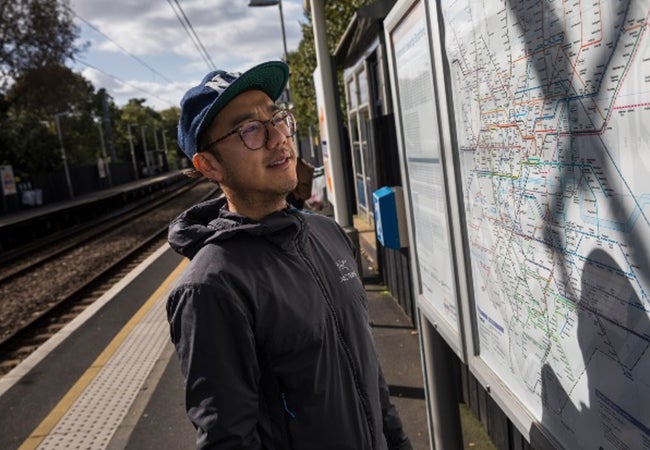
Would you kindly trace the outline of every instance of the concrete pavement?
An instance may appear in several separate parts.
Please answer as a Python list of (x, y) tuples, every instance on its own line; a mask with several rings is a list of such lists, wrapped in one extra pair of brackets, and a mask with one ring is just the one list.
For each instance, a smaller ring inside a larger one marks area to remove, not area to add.
[(401, 417), (405, 430), (412, 442), (414, 449), (421, 450), (430, 449), (429, 436), (418, 331), (411, 325), (411, 321), (383, 284), (378, 283), (378, 276), (376, 264), (375, 232), (367, 222), (355, 216), (354, 225), (358, 232), (363, 265), (361, 269), (368, 298), (370, 322), (380, 363), (391, 394), (391, 400), (395, 405)]

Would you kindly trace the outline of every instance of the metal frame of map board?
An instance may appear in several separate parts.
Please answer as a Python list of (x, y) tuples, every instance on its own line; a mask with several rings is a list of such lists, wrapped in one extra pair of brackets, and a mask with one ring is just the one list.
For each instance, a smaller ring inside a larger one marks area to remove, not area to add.
[(449, 110), (440, 112), (452, 120), (455, 155), (465, 232), (469, 303), (462, 302), (464, 329), (473, 331), (467, 340), (467, 362), (473, 375), (534, 448), (650, 448), (647, 374), (650, 368), (650, 319), (648, 313), (650, 225), (646, 210), (650, 193), (650, 157), (635, 150), (650, 143), (649, 129), (640, 124), (650, 121), (650, 79), (645, 75), (650, 65), (647, 18), (650, 14), (650, 2), (572, 3), (439, 0), (429, 3), (434, 69), (439, 92), (447, 92)]
[(418, 311), (441, 335), (460, 359), (465, 361), (465, 352), (462, 313), (458, 299), (458, 283), (455, 259), (454, 240), (459, 238), (451, 227), (449, 207), (458, 203), (448, 197), (446, 186), (449, 181), (448, 165), (443, 153), (437, 93), (431, 71), (431, 43), (426, 2), (418, 0), (401, 0), (396, 3), (384, 22), (391, 87), (402, 178), (404, 182), (405, 207), (408, 225), (413, 284)]
[[(523, 435), (527, 437), (535, 421), (529, 410), (522, 404), (509, 388), (481, 358), (478, 337), (477, 321), (469, 246), (467, 239), (465, 211), (461, 181), (460, 164), (458, 158), (455, 122), (453, 118), (453, 101), (447, 62), (444, 47), (444, 27), (439, 7), (439, 1), (427, 2), (430, 27), (434, 78), (436, 82), (437, 91), (445, 94), (438, 98), (446, 158), (451, 166), (446, 170), (455, 177), (449, 177), (447, 186), (448, 194), (453, 200), (450, 210), (454, 212), (452, 216), (452, 225), (457, 232), (458, 238), (455, 242), (455, 249), (458, 255), (459, 288), (461, 309), (464, 313), (461, 319), (465, 330), (470, 330), (465, 340), (467, 357), (465, 361), (472, 373), (480, 384), (499, 406)], [(541, 431), (535, 435), (535, 443), (538, 449), (558, 448), (552, 439)]]
[(446, 94), (438, 99), (447, 160), (454, 166), (447, 171), (454, 174), (455, 178), (450, 177), (447, 187), (450, 196), (454, 201), (451, 210), (455, 213), (452, 217), (452, 224), (460, 238), (455, 241), (455, 249), (459, 255), (458, 259), (459, 287), (463, 328), (470, 331), (465, 340), (467, 357), (465, 361), (472, 373), (488, 395), (493, 399), (514, 425), (538, 450), (555, 449), (560, 447), (556, 440), (544, 430), (539, 427), (534, 417), (524, 404), (520, 401), (510, 388), (484, 361), (481, 356), (478, 336), (476, 307), (469, 248), (462, 186), (462, 178), (457, 150), (456, 125), (454, 118), (452, 90), (444, 46), (444, 24), (440, 10), (440, 0), (427, 3), (429, 16), (433, 62), (432, 67), (437, 90)]

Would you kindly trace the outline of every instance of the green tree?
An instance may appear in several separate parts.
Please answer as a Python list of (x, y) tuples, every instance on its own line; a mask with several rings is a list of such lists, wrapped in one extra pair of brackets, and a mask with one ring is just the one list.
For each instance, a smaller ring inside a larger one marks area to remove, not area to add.
[(27, 70), (42, 67), (55, 63), (62, 64), (68, 59), (73, 58), (82, 48), (75, 46), (75, 40), (79, 35), (79, 31), (74, 22), (68, 0), (4, 0), (0, 4), (0, 76), (4, 80), (2, 88), (6, 88), (8, 81), (17, 77)]
[[(147, 158), (150, 164), (156, 165), (157, 161), (151, 159), (158, 157), (151, 152), (164, 150), (164, 141), (169, 149), (171, 145), (175, 145), (175, 128), (179, 115), (178, 108), (171, 108), (162, 112), (156, 111), (145, 104), (145, 99), (139, 98), (132, 98), (121, 110), (121, 115), (118, 127), (125, 140), (123, 142), (128, 146), (130, 153), (129, 132), (132, 140), (136, 159), (139, 166), (143, 166)], [(148, 155), (147, 157), (144, 152), (146, 148)]]
[(166, 146), (168, 151), (167, 154), (171, 168), (180, 168), (179, 158), (185, 157), (179, 152), (179, 148), (177, 138), (177, 126), (180, 116), (180, 107), (172, 107), (160, 112), (162, 129), (165, 137)]
[[(74, 24), (68, 0), (15, 0), (0, 2), (0, 113), (0, 162), (12, 164), (16, 173), (46, 170), (52, 170), (61, 164), (60, 157), (54, 149), (58, 148), (56, 133), (52, 132), (53, 114), (66, 110), (67, 106), (61, 103), (68, 97), (60, 94), (68, 87), (65, 83), (51, 83), (57, 79), (47, 78), (54, 73), (68, 75), (62, 67), (66, 60), (75, 56), (82, 49), (74, 44), (80, 32)], [(75, 77), (63, 76), (66, 82)], [(54, 103), (51, 108), (46, 105), (53, 99)]]
[[(54, 170), (61, 165), (61, 158), (56, 134), (52, 133), (48, 123), (42, 122), (30, 113), (27, 112), (13, 115), (10, 122), (6, 114), (0, 118), (0, 163), (13, 165), (16, 175), (20, 176), (31, 173), (45, 172)], [(11, 126), (4, 126), (9, 122)]]
[(56, 125), (58, 119), (69, 163), (75, 165), (94, 163), (100, 144), (98, 132), (93, 120), (101, 110), (97, 107), (99, 103), (92, 84), (79, 74), (60, 64), (52, 64), (27, 70), (17, 78), (5, 96), (6, 113), (0, 120), (2, 127), (6, 132), (0, 137), (1, 157), (15, 166), (16, 170), (31, 173), (53, 170), (60, 167), (62, 162), (59, 156), (60, 145)]
[[(16, 79), (14, 83), (9, 89), (6, 96), (11, 109), (23, 112), (29, 111), (42, 120), (51, 120), (55, 114), (63, 112), (84, 112), (93, 108), (93, 102), (94, 88), (91, 83), (80, 75), (64, 65), (56, 63), (32, 69), (28, 69)], [(98, 109), (102, 106), (97, 104)]]
[[(111, 147), (115, 154), (116, 159), (111, 160), (111, 162), (124, 161), (130, 161), (130, 159), (117, 156), (121, 154), (128, 156), (128, 152), (120, 152), (120, 143), (123, 138), (120, 134), (119, 129), (119, 124), (121, 120), (121, 109), (115, 103), (113, 99), (107, 92), (105, 88), (100, 88), (97, 92), (94, 105), (94, 109), (98, 112), (95, 121), (101, 123), (106, 148), (107, 156), (112, 156), (111, 151)], [(107, 111), (107, 117), (104, 117), (103, 97), (106, 97)], [(108, 119), (108, 125), (106, 122)], [(110, 124), (110, 127), (106, 127)]]
[[(310, 126), (318, 127), (316, 97), (313, 80), (313, 74), (317, 65), (311, 13), (306, 10), (305, 15), (307, 22), (302, 24), (302, 39), (296, 52), (292, 52), (288, 56), (291, 72), (291, 82), (292, 98), (300, 132), (306, 135)], [(326, 25), (329, 53), (333, 54), (351, 19), (358, 8), (372, 2), (372, 0), (352, 0), (344, 2), (336, 2), (330, 1), (325, 4)], [(345, 104), (344, 87), (342, 80), (342, 72), (338, 70), (340, 103), (343, 108)]]

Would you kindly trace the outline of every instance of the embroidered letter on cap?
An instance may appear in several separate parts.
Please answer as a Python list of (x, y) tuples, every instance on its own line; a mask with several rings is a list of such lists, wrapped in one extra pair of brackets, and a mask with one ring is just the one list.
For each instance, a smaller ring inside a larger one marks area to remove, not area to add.
[(226, 89), (232, 82), (232, 81), (237, 78), (242, 74), (238, 73), (231, 73), (227, 72), (222, 74), (218, 74), (214, 77), (208, 82), (207, 81), (206, 86), (218, 91)]

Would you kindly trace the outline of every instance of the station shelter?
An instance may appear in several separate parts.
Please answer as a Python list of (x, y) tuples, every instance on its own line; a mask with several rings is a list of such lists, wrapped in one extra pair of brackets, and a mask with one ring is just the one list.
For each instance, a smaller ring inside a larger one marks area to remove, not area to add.
[[(371, 226), (376, 226), (373, 195), (381, 186), (402, 186), (402, 178), (399, 168), (398, 150), (390, 87), (383, 28), (383, 21), (395, 2), (391, 0), (382, 0), (358, 9), (335, 50), (334, 57), (337, 66), (343, 69), (347, 108), (344, 119), (349, 138), (355, 204), (357, 215)], [(416, 317), (411, 285), (409, 246), (398, 246), (392, 248), (377, 244), (377, 265), (384, 281), (393, 296), (415, 324)]]
[(650, 129), (650, 106), (649, 2), (538, 2), (514, 0), (380, 0), (358, 9), (334, 53), (337, 66), (343, 68), (347, 106), (344, 118), (349, 135), (356, 214), (377, 230), (379, 266), (389, 289), (419, 329), (432, 448), (462, 448), (458, 403), (467, 403), (499, 449), (650, 448), (650, 390), (647, 383), (650, 352), (650, 223), (647, 217), (650, 194)]

